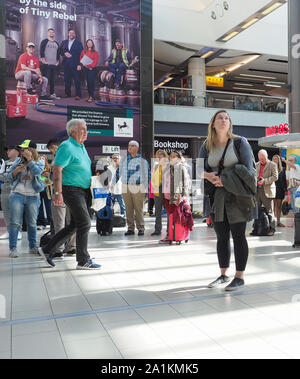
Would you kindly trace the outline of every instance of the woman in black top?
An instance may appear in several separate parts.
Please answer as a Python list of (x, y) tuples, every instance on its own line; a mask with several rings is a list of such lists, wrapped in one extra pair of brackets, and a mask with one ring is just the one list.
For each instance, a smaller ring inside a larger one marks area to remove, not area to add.
[(274, 201), (274, 212), (277, 219), (277, 226), (280, 227), (285, 227), (285, 225), (280, 222), (281, 212), (281, 206), (287, 190), (286, 176), (285, 169), (283, 168), (281, 159), (279, 155), (274, 155), (272, 159), (272, 161), (276, 163), (278, 168), (278, 174), (279, 172), (278, 180), (275, 182), (276, 186), (276, 195)]

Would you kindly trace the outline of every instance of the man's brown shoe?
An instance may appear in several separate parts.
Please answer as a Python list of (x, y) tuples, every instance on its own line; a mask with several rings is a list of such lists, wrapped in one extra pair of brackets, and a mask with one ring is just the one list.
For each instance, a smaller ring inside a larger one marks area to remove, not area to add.
[(78, 95), (77, 97), (76, 95), (75, 100), (80, 100), (81, 99)]

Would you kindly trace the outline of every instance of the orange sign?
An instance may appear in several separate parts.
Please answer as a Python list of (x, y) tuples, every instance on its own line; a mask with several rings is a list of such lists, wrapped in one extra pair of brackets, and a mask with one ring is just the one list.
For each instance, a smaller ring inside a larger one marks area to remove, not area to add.
[(222, 77), (218, 77), (206, 76), (206, 85), (212, 87), (224, 87), (224, 78)]

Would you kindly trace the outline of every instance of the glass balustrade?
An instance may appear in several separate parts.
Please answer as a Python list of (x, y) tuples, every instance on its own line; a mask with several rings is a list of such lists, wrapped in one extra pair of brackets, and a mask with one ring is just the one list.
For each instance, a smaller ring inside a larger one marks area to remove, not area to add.
[(185, 106), (201, 107), (223, 109), (230, 109), (252, 111), (269, 112), (286, 113), (287, 98), (285, 98), (236, 93), (216, 91), (206, 91), (202, 93), (198, 92), (195, 90), (191, 89), (168, 87), (160, 87), (154, 91), (154, 100), (155, 104)]

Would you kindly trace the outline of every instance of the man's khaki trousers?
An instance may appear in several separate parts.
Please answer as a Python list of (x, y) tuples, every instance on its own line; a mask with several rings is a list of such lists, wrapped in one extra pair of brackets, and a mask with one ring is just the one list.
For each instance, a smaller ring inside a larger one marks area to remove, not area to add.
[(122, 193), (125, 204), (126, 210), (127, 226), (129, 231), (135, 231), (135, 223), (138, 230), (145, 230), (144, 221), (144, 214), (143, 210), (144, 208), (145, 192), (145, 188), (143, 184), (139, 185), (123, 184), (122, 187)]

